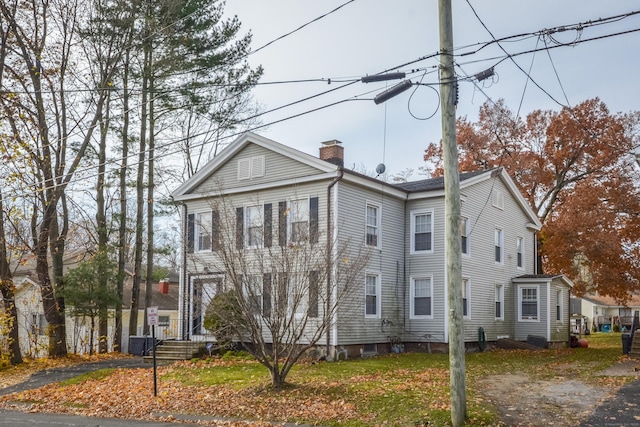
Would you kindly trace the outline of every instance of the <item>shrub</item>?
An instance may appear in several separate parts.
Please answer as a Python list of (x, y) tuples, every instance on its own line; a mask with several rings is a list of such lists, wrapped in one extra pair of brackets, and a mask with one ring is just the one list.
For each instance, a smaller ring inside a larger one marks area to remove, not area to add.
[(613, 324), (612, 328), (612, 332), (617, 333), (621, 332), (620, 331), (620, 326), (617, 324)]
[(216, 338), (218, 349), (229, 348), (233, 345), (233, 341), (237, 334), (240, 315), (240, 310), (236, 296), (234, 291), (227, 291), (216, 294), (207, 308), (204, 319), (204, 327), (212, 333)]

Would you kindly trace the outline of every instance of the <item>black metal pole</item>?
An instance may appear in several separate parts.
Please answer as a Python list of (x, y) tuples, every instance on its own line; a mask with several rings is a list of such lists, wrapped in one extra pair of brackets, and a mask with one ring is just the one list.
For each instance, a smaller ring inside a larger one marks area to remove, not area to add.
[(153, 364), (153, 371), (154, 393), (154, 397), (158, 396), (157, 395), (157, 373), (156, 352), (155, 325), (152, 325), (152, 332)]

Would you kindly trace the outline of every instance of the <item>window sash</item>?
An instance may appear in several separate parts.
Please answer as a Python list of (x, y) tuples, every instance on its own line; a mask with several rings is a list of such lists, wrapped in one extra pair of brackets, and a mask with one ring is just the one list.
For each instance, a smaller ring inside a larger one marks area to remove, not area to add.
[(517, 267), (522, 268), (523, 268), (524, 263), (523, 265), (524, 260), (523, 255), (523, 238), (518, 236), (517, 241)]
[(495, 249), (495, 262), (501, 263), (502, 261), (502, 254), (503, 238), (503, 234), (502, 230), (496, 228), (495, 233), (495, 243), (494, 241)]
[(264, 224), (262, 216), (262, 210), (260, 206), (250, 206), (246, 208), (246, 225), (247, 247), (259, 247), (263, 245), (264, 239)]
[(526, 320), (538, 320), (538, 297), (536, 288), (521, 288), (521, 319)]
[(503, 307), (502, 308), (503, 302), (503, 289), (502, 285), (496, 285), (495, 290), (495, 316), (498, 320), (503, 318), (503, 311), (502, 313)]
[(431, 308), (432, 304), (432, 297), (431, 280), (427, 278), (422, 278), (418, 279), (414, 279), (413, 282), (414, 287), (413, 292), (413, 300), (414, 316), (431, 316), (432, 312)]
[(413, 252), (417, 252), (432, 251), (433, 221), (432, 213), (417, 213), (412, 215), (412, 223)]
[(469, 254), (469, 249), (468, 245), (469, 241), (468, 236), (468, 219), (466, 218), (461, 218), (460, 224), (461, 242), (461, 253), (465, 254)]
[(462, 289), (463, 311), (463, 317), (468, 317), (469, 315), (469, 280), (467, 279), (463, 279), (462, 282)]
[(378, 207), (369, 205), (367, 205), (366, 216), (366, 245), (371, 246), (378, 247), (378, 224), (379, 218), (378, 211)]
[(306, 199), (302, 200), (292, 200), (290, 203), (290, 208), (289, 212), (290, 218), (291, 240), (293, 242), (300, 242), (308, 239), (309, 235), (309, 201)]
[(263, 304), (263, 283), (261, 275), (250, 275), (246, 277), (247, 282), (246, 283), (247, 289), (246, 289), (248, 301), (247, 302), (251, 313), (258, 315), (262, 314)]
[(211, 213), (196, 214), (197, 246), (196, 250), (200, 251), (211, 250), (211, 231), (212, 227), (211, 220)]
[(556, 321), (561, 321), (562, 319), (562, 292), (561, 290), (557, 290), (556, 295)]
[(378, 276), (374, 275), (366, 274), (365, 295), (365, 315), (370, 316), (378, 316), (378, 303), (379, 299), (378, 290)]

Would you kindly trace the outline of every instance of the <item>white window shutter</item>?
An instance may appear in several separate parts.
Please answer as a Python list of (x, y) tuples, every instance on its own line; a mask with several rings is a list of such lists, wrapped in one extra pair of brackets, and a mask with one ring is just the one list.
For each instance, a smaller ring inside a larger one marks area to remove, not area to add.
[(250, 178), (251, 176), (251, 159), (249, 158), (245, 158), (243, 159), (239, 159), (238, 162), (238, 180), (245, 180)]
[(264, 176), (265, 170), (265, 160), (264, 156), (257, 156), (251, 158), (251, 178), (260, 177)]

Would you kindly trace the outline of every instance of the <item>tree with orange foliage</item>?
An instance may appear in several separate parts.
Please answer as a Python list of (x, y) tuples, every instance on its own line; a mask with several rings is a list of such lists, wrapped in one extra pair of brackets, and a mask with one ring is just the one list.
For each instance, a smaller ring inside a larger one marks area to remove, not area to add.
[[(577, 284), (574, 290), (577, 294), (596, 291), (622, 299), (629, 293), (640, 289), (640, 192), (638, 186), (639, 178), (632, 152), (635, 144), (639, 114), (611, 114), (605, 104), (596, 98), (559, 112), (538, 110), (531, 113), (523, 120), (517, 117), (500, 101), (494, 104), (485, 103), (480, 110), (478, 121), (473, 123), (465, 118), (460, 118), (457, 125), (460, 162), (461, 171), (471, 171), (487, 168), (504, 167), (514, 179), (525, 197), (537, 213), (543, 225), (539, 238), (538, 272), (545, 270), (565, 274)], [(431, 143), (425, 152), (424, 160), (435, 164), (434, 175), (442, 175), (441, 147)]]

